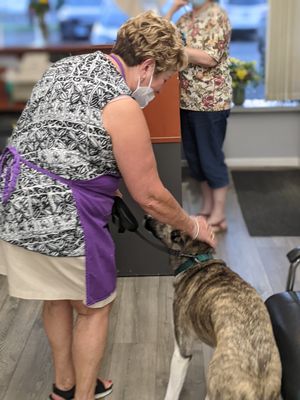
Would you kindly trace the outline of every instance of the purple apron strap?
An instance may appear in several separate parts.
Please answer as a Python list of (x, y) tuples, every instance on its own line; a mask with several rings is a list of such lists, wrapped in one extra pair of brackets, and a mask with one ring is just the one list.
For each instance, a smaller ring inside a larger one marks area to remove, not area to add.
[(112, 53), (108, 55), (118, 64), (118, 65), (121, 71), (121, 74), (125, 81), (125, 71), (123, 65), (118, 58), (119, 57), (117, 57)]
[(69, 186), (70, 186), (70, 181), (36, 165), (20, 156), (19, 152), (12, 146), (5, 147), (5, 149), (0, 158), (0, 179), (3, 173), (4, 166), (9, 159), (10, 155), (12, 158), (11, 162), (8, 162), (7, 166), (7, 170), (4, 179), (4, 188), (2, 196), (2, 203), (6, 204), (11, 196), (16, 186), (18, 178), (20, 171), (20, 166), (21, 162), (26, 165), (30, 168), (61, 182)]

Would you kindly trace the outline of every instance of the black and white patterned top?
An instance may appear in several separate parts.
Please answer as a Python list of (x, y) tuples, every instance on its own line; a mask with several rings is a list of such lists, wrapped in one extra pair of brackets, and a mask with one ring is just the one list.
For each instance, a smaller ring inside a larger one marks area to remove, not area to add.
[[(108, 174), (118, 176), (119, 172), (112, 150), (111, 138), (104, 128), (102, 120), (102, 110), (109, 101), (121, 95), (132, 95), (123, 78), (103, 53), (98, 51), (93, 53), (65, 58), (53, 64), (34, 87), (32, 94), (13, 132), (10, 143), (26, 159), (41, 167), (67, 179), (90, 179)], [(82, 228), (80, 224), (71, 191), (67, 186), (22, 164), (17, 186), (9, 201), (4, 207), (0, 201), (0, 238), (13, 244), (51, 256), (77, 256), (84, 255), (84, 241)], [(0, 182), (0, 191), (3, 192), (3, 178)]]

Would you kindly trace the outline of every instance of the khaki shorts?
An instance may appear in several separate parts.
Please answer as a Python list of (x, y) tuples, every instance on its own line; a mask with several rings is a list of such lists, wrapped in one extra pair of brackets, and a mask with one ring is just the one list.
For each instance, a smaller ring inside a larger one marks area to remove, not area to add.
[[(44, 255), (40, 253), (27, 250), (23, 248), (4, 241), (0, 240), (0, 274), (7, 276), (9, 293), (11, 296), (24, 299), (39, 300), (81, 300), (86, 304), (85, 274), (85, 257), (55, 257)], [(116, 295), (116, 290), (107, 298), (88, 307), (95, 308), (103, 307), (115, 299)]]

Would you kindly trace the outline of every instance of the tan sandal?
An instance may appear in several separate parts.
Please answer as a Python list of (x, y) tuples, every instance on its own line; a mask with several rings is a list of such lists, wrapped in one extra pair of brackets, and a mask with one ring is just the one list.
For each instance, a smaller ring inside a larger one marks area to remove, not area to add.
[(216, 223), (210, 224), (210, 226), (212, 229), (213, 233), (217, 234), (218, 233), (222, 233), (226, 232), (228, 228), (227, 225), (226, 220), (225, 218), (220, 221)]
[(208, 219), (210, 215), (209, 213), (203, 213), (199, 212), (201, 213), (197, 213), (196, 216), (201, 216), (205, 218), (206, 219)]

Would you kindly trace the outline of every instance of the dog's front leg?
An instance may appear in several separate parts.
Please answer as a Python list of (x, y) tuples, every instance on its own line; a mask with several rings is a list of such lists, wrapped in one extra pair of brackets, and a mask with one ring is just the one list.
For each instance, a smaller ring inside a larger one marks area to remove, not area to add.
[(187, 371), (188, 367), (191, 357), (183, 357), (180, 352), (177, 342), (175, 340), (175, 347), (174, 352), (172, 358), (170, 370), (170, 374), (167, 391), (164, 400), (178, 400), (181, 391), (183, 386)]

